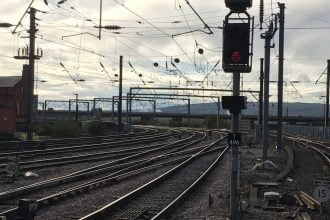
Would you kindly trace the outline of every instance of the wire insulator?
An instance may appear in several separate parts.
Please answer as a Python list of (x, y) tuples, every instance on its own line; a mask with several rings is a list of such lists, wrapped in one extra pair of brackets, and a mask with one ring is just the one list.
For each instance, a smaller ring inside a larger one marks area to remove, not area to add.
[(259, 14), (260, 18), (260, 30), (264, 29), (263, 28), (262, 24), (263, 26), (264, 14), (264, 0), (260, 0), (260, 10)]

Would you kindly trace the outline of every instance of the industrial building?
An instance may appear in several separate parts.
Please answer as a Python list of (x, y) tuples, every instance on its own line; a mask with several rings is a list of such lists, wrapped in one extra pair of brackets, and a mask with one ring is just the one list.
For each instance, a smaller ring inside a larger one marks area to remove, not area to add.
[(0, 132), (8, 131), (9, 132), (13, 132), (20, 128), (24, 127), (26, 123), (27, 113), (28, 79), (28, 65), (23, 65), (23, 70), (21, 76), (4, 76), (0, 77)]

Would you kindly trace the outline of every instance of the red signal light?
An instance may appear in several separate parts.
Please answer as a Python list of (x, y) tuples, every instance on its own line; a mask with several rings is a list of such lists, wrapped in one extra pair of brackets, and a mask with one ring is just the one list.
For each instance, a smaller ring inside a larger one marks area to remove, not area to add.
[(237, 63), (241, 60), (241, 56), (240, 52), (236, 51), (234, 51), (231, 56), (230, 59), (233, 61), (231, 62)]

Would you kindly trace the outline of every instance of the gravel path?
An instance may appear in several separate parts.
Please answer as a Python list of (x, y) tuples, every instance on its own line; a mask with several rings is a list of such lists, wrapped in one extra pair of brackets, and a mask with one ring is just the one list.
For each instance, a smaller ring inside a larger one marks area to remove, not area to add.
[[(320, 179), (321, 180), (330, 180), (330, 169), (319, 155), (313, 151), (305, 148), (297, 147), (293, 148), (295, 156), (294, 170), (284, 182), (282, 182), (278, 188), (261, 189), (259, 194), (262, 195), (264, 191), (273, 191), (278, 192), (282, 195), (287, 195), (291, 196), (301, 191), (303, 191), (310, 195), (313, 195), (314, 185), (314, 180)], [(245, 151), (245, 158), (250, 158), (250, 162), (245, 159), (245, 163), (242, 158), (243, 169), (242, 176), (246, 179), (241, 179), (241, 183), (246, 186), (257, 180), (268, 180), (275, 176), (280, 171), (278, 170), (267, 171), (263, 170), (256, 172), (251, 171), (251, 165), (256, 162), (261, 155), (255, 154), (247, 154)], [(287, 206), (289, 205), (279, 204), (287, 209), (283, 212), (265, 211), (260, 208), (249, 208), (246, 213), (242, 213), (241, 220), (252, 220), (256, 219), (261, 220), (282, 220), (293, 213), (297, 206), (293, 205)], [(285, 153), (276, 153), (274, 147), (271, 147), (270, 151), (271, 160), (282, 170), (285, 164), (287, 156)], [(313, 220), (330, 220), (330, 214), (321, 217), (316, 209), (316, 211), (307, 210)], [(244, 193), (245, 189), (241, 191), (245, 194), (240, 200), (248, 200), (248, 194)], [(249, 150), (249, 152), (257, 152), (262, 150)], [(292, 142), (284, 144), (292, 145)]]
[[(289, 194), (300, 192), (298, 191), (303, 191), (312, 196), (314, 188), (314, 180), (330, 180), (330, 167), (324, 161), (319, 154), (314, 151), (304, 148), (298, 147), (294, 147), (295, 157), (295, 169), (292, 176), (293, 181), (286, 181), (280, 189), (282, 193), (291, 193)], [(323, 217), (319, 215), (318, 211), (308, 211), (312, 218), (316, 220), (330, 220), (330, 208), (329, 213)], [(330, 205), (330, 203), (327, 204)]]

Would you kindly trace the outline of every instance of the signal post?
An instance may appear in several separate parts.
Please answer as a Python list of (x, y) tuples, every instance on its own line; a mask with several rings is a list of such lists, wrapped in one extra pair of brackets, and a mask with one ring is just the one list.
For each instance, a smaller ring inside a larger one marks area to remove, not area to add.
[(233, 91), (232, 96), (222, 96), (222, 103), (223, 109), (228, 109), (232, 115), (231, 131), (228, 135), (228, 144), (231, 148), (231, 164), (230, 187), (230, 220), (239, 220), (238, 207), (238, 196), (237, 192), (239, 184), (238, 181), (238, 175), (239, 171), (238, 167), (239, 157), (239, 148), (241, 144), (240, 121), (239, 117), (242, 109), (246, 109), (246, 97), (240, 95), (240, 73), (246, 73), (251, 72), (252, 66), (252, 56), (253, 34), (253, 20), (247, 12), (246, 10), (252, 6), (252, 0), (225, 0), (226, 8), (227, 6), (230, 10), (229, 14), (225, 17), (223, 28), (223, 47), (222, 66), (224, 71), (233, 73)]

